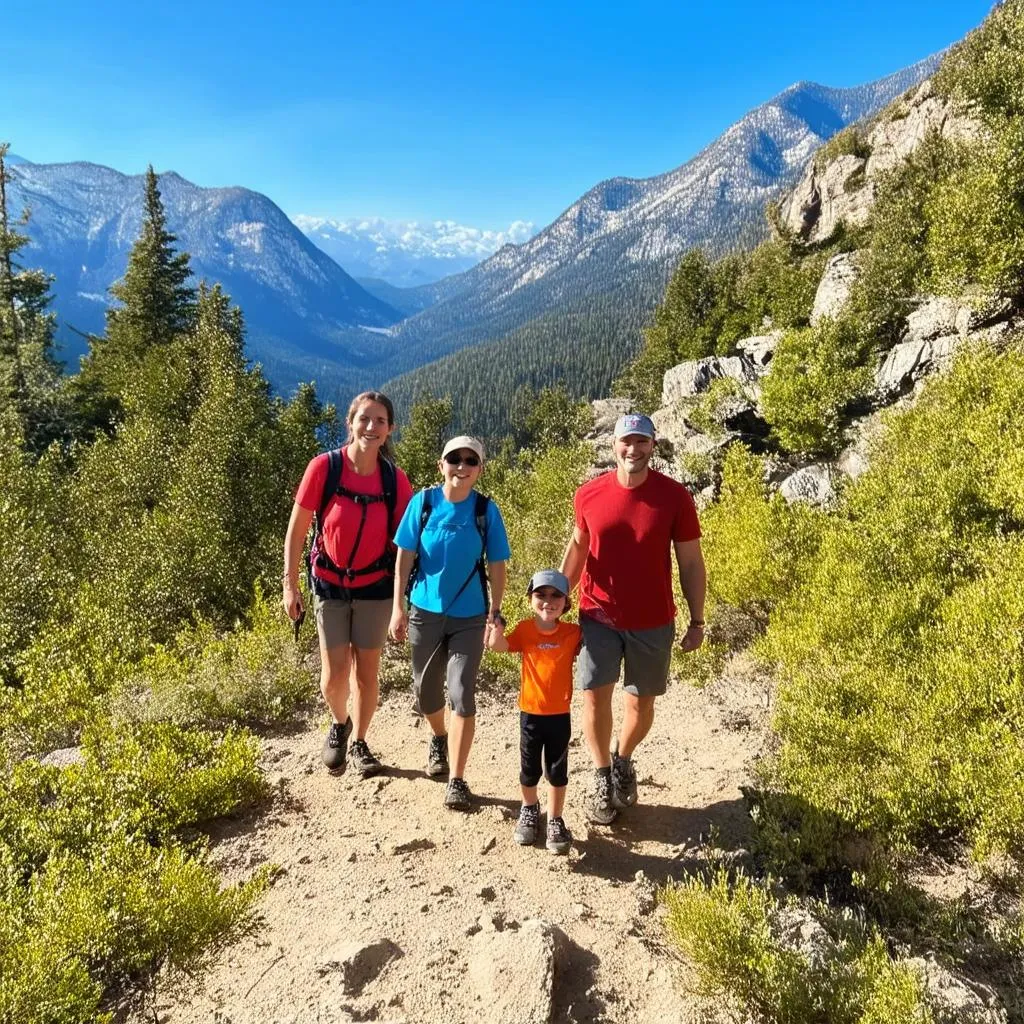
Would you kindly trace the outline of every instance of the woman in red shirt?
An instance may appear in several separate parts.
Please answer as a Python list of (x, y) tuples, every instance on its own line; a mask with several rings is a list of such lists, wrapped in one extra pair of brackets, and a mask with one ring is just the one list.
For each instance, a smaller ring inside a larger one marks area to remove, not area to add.
[[(350, 758), (356, 771), (364, 778), (381, 771), (381, 763), (368, 748), (365, 737), (378, 702), (380, 653), (386, 638), (394, 591), (394, 532), (413, 493), (407, 475), (395, 466), (389, 439), (395, 425), (392, 402), (380, 392), (365, 392), (355, 397), (347, 413), (348, 439), (340, 451), (321, 454), (309, 463), (296, 493), (284, 545), (283, 605), (291, 620), (297, 620), (305, 608), (298, 584), (298, 568), (308, 528), (316, 516), (316, 533), (311, 553), (313, 598), (321, 657), (321, 689), (333, 719), (321, 752), (330, 773), (343, 774)], [(354, 680), (351, 717), (347, 714), (351, 676)]]

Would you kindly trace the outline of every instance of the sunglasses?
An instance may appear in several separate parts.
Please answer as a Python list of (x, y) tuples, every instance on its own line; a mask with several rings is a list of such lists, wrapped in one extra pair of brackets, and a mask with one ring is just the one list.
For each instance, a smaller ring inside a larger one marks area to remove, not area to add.
[(475, 455), (461, 455), (455, 452), (451, 452), (443, 457), (445, 462), (452, 466), (457, 466), (461, 464), (471, 467), (478, 467), (480, 464), (480, 459)]

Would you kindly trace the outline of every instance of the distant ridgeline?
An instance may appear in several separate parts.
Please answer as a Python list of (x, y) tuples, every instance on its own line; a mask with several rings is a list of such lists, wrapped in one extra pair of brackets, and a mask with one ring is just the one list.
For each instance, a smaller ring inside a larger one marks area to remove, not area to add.
[[(691, 161), (666, 174), (643, 180), (616, 178), (599, 184), (538, 235), (521, 245), (508, 245), (472, 270), (415, 289), (399, 289), (379, 281), (356, 281), (307, 238), (268, 198), (242, 188), (200, 188), (169, 172), (160, 179), (167, 220), (197, 279), (219, 282), (246, 313), (246, 350), (279, 392), (290, 393), (301, 380), (315, 380), (321, 396), (344, 403), (355, 389), (387, 383), (405, 406), (417, 392), (453, 395), (457, 423), (487, 434), (501, 434), (507, 427), (505, 404), (493, 397), (564, 380), (574, 395), (600, 394), (640, 346), (640, 329), (683, 251), (700, 244), (714, 255), (755, 244), (764, 236), (763, 205), (798, 176), (814, 148), (848, 124), (872, 113), (929, 72), (935, 61), (926, 61), (873, 84), (852, 89), (832, 89), (801, 82), (750, 113)], [(84, 333), (102, 333), (110, 286), (124, 275), (130, 245), (140, 229), (143, 179), (90, 164), (39, 165), (20, 160), (11, 169), (11, 208), (30, 207), (30, 262), (52, 276), (58, 340), (71, 371), (85, 350)], [(444, 358), (483, 344), (455, 369)]]
[(601, 395), (641, 346), (640, 332), (682, 253), (698, 245), (714, 256), (754, 246), (769, 233), (763, 216), (766, 204), (796, 182), (813, 151), (847, 125), (872, 115), (932, 71), (940, 58), (934, 57), (870, 85), (839, 90), (801, 82), (748, 114), (694, 159), (667, 174), (644, 180), (612, 179), (593, 188), (544, 231), (520, 246), (508, 246), (460, 278), (449, 294), (393, 330), (402, 352), (383, 364), (384, 371), (409, 371), (384, 385), (404, 406), (417, 395), (451, 395), (457, 426), (499, 436), (508, 430), (508, 403), (494, 397), (514, 395), (518, 389), (565, 382), (572, 394), (587, 397)]

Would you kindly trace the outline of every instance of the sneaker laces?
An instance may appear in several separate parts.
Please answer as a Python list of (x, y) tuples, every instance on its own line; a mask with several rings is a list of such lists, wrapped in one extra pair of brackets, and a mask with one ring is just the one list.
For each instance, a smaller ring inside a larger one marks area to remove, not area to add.
[(612, 771), (614, 781), (618, 788), (627, 788), (632, 785), (635, 778), (635, 770), (631, 758), (627, 758), (616, 755), (613, 760)]
[(535, 828), (539, 820), (539, 804), (534, 804), (521, 806), (519, 821), (522, 825)]
[(548, 837), (556, 841), (563, 841), (569, 838), (569, 833), (564, 821), (561, 817), (549, 818), (547, 829)]
[(463, 779), (455, 777), (449, 781), (449, 790), (461, 800), (463, 799), (468, 800), (470, 797), (470, 791), (468, 785)]
[(332, 747), (340, 747), (344, 745), (345, 739), (345, 723), (332, 722), (329, 732), (328, 739), (328, 744)]
[(594, 792), (595, 799), (600, 803), (609, 802), (611, 797), (611, 776), (599, 771), (595, 773)]
[(350, 746), (350, 752), (353, 756), (365, 759), (372, 759), (373, 757), (364, 739), (355, 739)]

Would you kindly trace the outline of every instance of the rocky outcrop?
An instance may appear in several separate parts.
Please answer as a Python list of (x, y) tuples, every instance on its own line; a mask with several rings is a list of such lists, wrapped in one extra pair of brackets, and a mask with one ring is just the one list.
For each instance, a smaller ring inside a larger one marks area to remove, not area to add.
[(836, 494), (834, 480), (834, 470), (827, 464), (812, 464), (798, 470), (785, 478), (779, 486), (779, 492), (788, 503), (800, 501), (817, 506), (827, 506), (835, 502)]
[(669, 406), (680, 399), (693, 397), (705, 391), (715, 379), (730, 378), (742, 384), (754, 383), (758, 375), (754, 365), (744, 356), (710, 357), (681, 363), (667, 371), (663, 379), (662, 406)]
[(875, 398), (878, 403), (885, 404), (905, 393), (927, 374), (948, 365), (962, 339), (954, 335), (927, 341), (911, 340), (898, 344), (883, 357), (875, 376)]
[(924, 985), (937, 1024), (1006, 1024), (1009, 1018), (996, 993), (988, 986), (967, 980), (937, 963), (934, 956), (910, 958), (904, 963), (918, 974)]
[(826, 317), (835, 318), (848, 301), (851, 291), (859, 275), (856, 253), (840, 253), (829, 260), (817, 289), (809, 322), (814, 325)]
[(737, 343), (737, 348), (749, 361), (757, 373), (761, 374), (765, 373), (784, 332), (780, 330), (774, 330), (765, 335), (752, 336), (741, 340)]
[(851, 227), (866, 223), (874, 203), (877, 178), (905, 160), (933, 130), (946, 139), (961, 141), (977, 139), (984, 130), (980, 122), (954, 109), (950, 103), (935, 94), (929, 79), (921, 85), (910, 99), (899, 101), (888, 109), (869, 131), (866, 141), (870, 154), (866, 159), (852, 154), (840, 155), (822, 168), (811, 162), (793, 193), (784, 201), (780, 209), (781, 222), (793, 236), (814, 244), (829, 239), (841, 222)]

